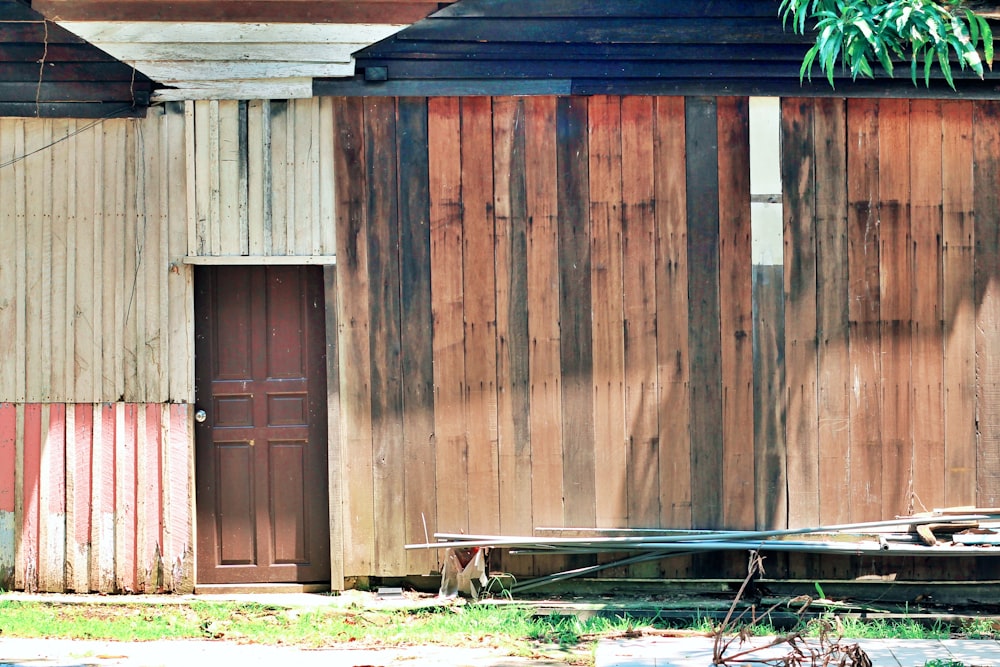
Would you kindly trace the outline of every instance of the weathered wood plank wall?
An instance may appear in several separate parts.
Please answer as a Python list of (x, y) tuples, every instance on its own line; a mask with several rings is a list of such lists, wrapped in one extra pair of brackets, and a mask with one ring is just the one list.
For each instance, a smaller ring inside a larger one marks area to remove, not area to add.
[(141, 120), (87, 121), (0, 119), (0, 295), (0, 397), (5, 401), (87, 403), (104, 401), (161, 402), (194, 398), (189, 352), (192, 344), (185, 304), (190, 295), (190, 277), (183, 267), (170, 264), (186, 253), (186, 175), (183, 159), (185, 140), (184, 115), (174, 106)]
[[(364, 176), (339, 180), (341, 341), (344, 381), (342, 424), (351, 491), (343, 514), (353, 540), (345, 561), (345, 574), (396, 575), (403, 556), (386, 553), (400, 546), (384, 534), (405, 525), (406, 542), (423, 541), (423, 531), (523, 533), (549, 526), (752, 528), (877, 519), (936, 505), (990, 504), (997, 472), (989, 444), (999, 407), (987, 374), (977, 383), (975, 369), (993, 363), (997, 219), (995, 159), (980, 156), (997, 142), (993, 125), (972, 123), (996, 111), (987, 104), (789, 99), (782, 102), (785, 261), (775, 267), (752, 265), (746, 99), (598, 97), (583, 98), (451, 98), (357, 101), (334, 98), (337, 170)], [(882, 567), (873, 560), (787, 558), (775, 561), (786, 573), (850, 575)], [(506, 558), (503, 566), (519, 573), (551, 570), (555, 560)], [(414, 574), (435, 566), (434, 554), (409, 553), (404, 564)], [(686, 574), (692, 564), (678, 561), (632, 572)], [(929, 572), (927, 566), (892, 564), (904, 577)], [(397, 457), (403, 479), (389, 483), (390, 457)], [(391, 312), (402, 319), (402, 330), (383, 321)], [(403, 295), (398, 310), (386, 294)]]

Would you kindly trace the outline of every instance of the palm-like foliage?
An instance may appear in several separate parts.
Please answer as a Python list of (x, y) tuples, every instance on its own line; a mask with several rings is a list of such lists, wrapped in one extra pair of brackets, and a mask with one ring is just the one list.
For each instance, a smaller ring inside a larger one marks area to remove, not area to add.
[(957, 62), (962, 69), (968, 67), (982, 78), (985, 66), (993, 66), (993, 38), (991, 29), (985, 18), (968, 8), (962, 0), (785, 0), (781, 0), (779, 12), (786, 28), (790, 25), (795, 32), (805, 34), (808, 29), (816, 30), (816, 42), (807, 52), (800, 70), (800, 79), (810, 78), (813, 65), (817, 63), (832, 87), (838, 66), (855, 78), (859, 76), (873, 77), (873, 64), (878, 63), (892, 77), (896, 63), (909, 60), (912, 80), (916, 86), (922, 72), (925, 85), (929, 85), (932, 68), (938, 66), (950, 87), (954, 88), (953, 63)]

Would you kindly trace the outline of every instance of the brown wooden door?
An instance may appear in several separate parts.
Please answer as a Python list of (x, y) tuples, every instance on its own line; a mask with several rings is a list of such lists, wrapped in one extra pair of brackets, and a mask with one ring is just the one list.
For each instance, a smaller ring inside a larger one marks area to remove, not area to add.
[(316, 582), (329, 581), (329, 555), (325, 338), (322, 271), (317, 267), (198, 267), (196, 274), (196, 405), (206, 416), (196, 429), (198, 583)]

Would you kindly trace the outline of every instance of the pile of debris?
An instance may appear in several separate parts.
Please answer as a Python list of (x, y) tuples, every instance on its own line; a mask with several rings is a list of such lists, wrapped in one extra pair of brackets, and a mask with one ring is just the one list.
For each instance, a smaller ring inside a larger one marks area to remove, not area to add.
[(1000, 508), (966, 508), (939, 509), (890, 520), (792, 529), (752, 531), (567, 528), (539, 528), (535, 530), (548, 536), (508, 536), (435, 533), (436, 542), (408, 545), (407, 549), (450, 549), (452, 553), (483, 549), (505, 549), (519, 555), (632, 554), (618, 560), (565, 571), (518, 585), (514, 588), (521, 591), (569, 578), (588, 575), (604, 569), (711, 551), (796, 552), (818, 554), (905, 556), (975, 556), (1000, 554), (1000, 519)]

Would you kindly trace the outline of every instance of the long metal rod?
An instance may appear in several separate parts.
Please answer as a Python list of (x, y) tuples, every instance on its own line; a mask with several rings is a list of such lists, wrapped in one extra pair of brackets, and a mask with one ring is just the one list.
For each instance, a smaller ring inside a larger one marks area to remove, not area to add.
[(702, 552), (700, 549), (694, 551), (672, 552), (659, 551), (640, 554), (611, 562), (587, 566), (540, 577), (512, 586), (512, 592), (521, 592), (563, 580), (583, 576), (614, 567), (619, 567), (667, 558), (684, 556)]
[(584, 539), (563, 537), (544, 538), (535, 536), (521, 536), (469, 535), (449, 533), (435, 533), (435, 538), (443, 540), (435, 543), (405, 545), (407, 549), (489, 547), (511, 548), (518, 547), (531, 547), (535, 545), (600, 545), (605, 546), (634, 545), (638, 548), (652, 544), (662, 545), (666, 543), (717, 542), (731, 540), (762, 540), (766, 538), (814, 533), (857, 531), (873, 528), (894, 526), (981, 520), (1000, 517), (999, 515), (969, 514), (946, 516), (908, 517), (891, 520), (822, 526), (808, 528), (761, 531), (722, 531), (689, 535), (642, 536), (630, 537), (593, 537)]

